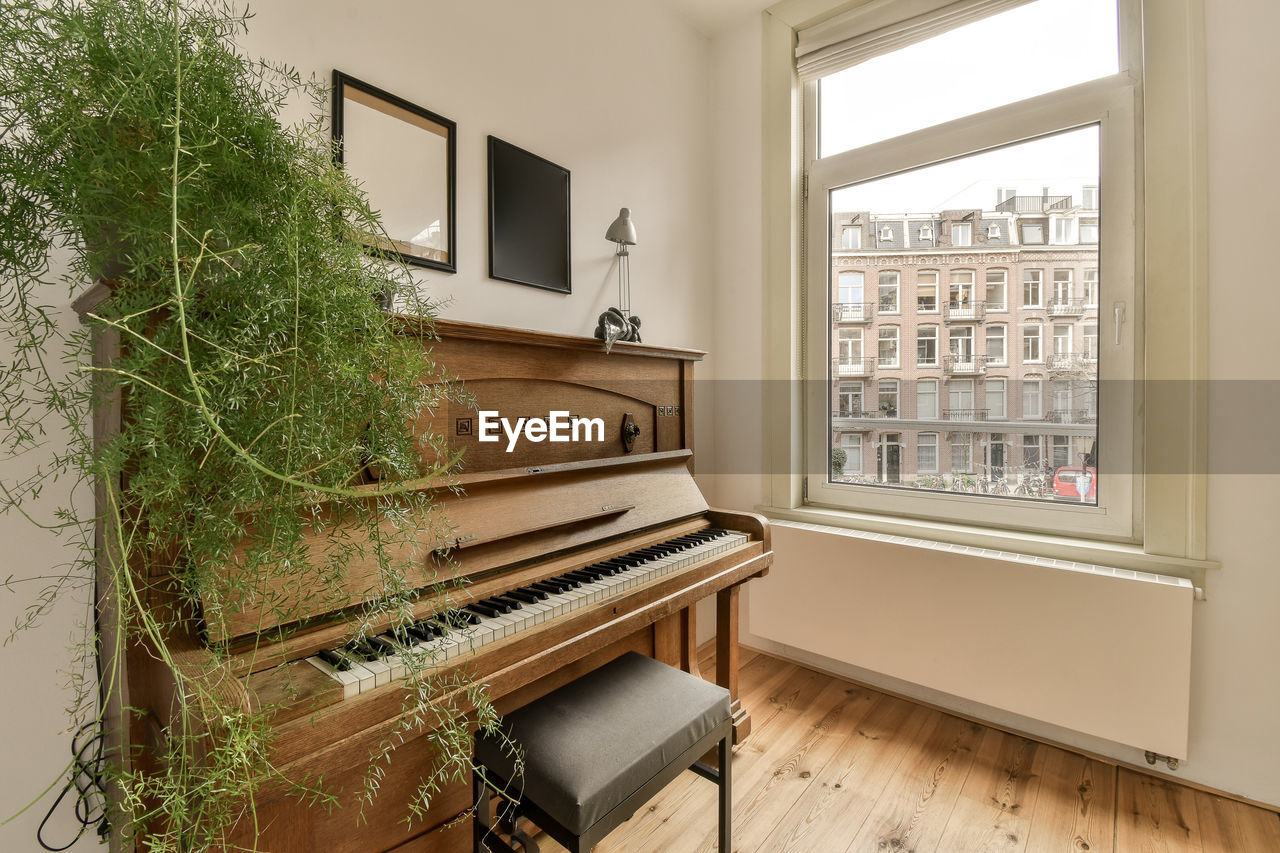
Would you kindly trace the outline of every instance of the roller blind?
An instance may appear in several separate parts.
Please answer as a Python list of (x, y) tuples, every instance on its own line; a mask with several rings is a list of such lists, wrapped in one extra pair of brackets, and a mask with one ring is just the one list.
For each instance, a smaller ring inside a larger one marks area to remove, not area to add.
[(877, 56), (995, 14), (1026, 4), (1033, 0), (874, 0), (868, 3), (815, 25), (799, 30), (796, 50), (797, 68), (802, 79), (810, 80), (842, 70)]

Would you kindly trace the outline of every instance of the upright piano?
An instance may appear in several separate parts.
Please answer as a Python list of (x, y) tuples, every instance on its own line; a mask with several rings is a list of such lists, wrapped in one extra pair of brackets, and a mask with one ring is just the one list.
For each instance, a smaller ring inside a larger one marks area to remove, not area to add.
[[(593, 339), (440, 320), (424, 343), (474, 399), (426, 414), (434, 431), (465, 452), (454, 492), (444, 492), (439, 508), (449, 530), (446, 547), (422, 558), (461, 580), (445, 602), (426, 594), (411, 606), (418, 630), (410, 640), (431, 646), (441, 667), (460, 669), (485, 686), (499, 713), (513, 709), (631, 649), (697, 673), (696, 606), (714, 596), (716, 619), (715, 680), (732, 692), (735, 743), (748, 736), (752, 718), (737, 696), (738, 594), (744, 583), (767, 572), (772, 560), (767, 520), (754, 514), (710, 509), (693, 480), (693, 368), (702, 352), (619, 342), (610, 355)], [(225, 636), (209, 636), (207, 625), (192, 631), (192, 643), (218, 642), (231, 651), (225, 671), (215, 675), (249, 707), (271, 708), (272, 763), (283, 779), (315, 780), (338, 793), (342, 808), (307, 807), (284, 784), (268, 784), (256, 797), (254, 814), (233, 827), (226, 847), (290, 853), (294, 851), (437, 851), (470, 849), (469, 786), (462, 781), (436, 793), (427, 812), (406, 823), (410, 801), (432, 756), (432, 740), (422, 727), (404, 727), (405, 666), (395, 644), (409, 641), (388, 623), (367, 625), (367, 639), (357, 648), (347, 644), (362, 602), (377, 594), (378, 572), (356, 566), (346, 576), (346, 605), (308, 612), (311, 600), (298, 596), (288, 612), (306, 617), (282, 636), (265, 608), (227, 615)], [(127, 735), (134, 744), (162, 737), (172, 695), (162, 670), (136, 650), (129, 652), (128, 704), (139, 709)], [(583, 422), (576, 441), (532, 440), (538, 433), (482, 441), (481, 411), (492, 412), (514, 424), (522, 417), (549, 420), (556, 411)], [(399, 741), (372, 803), (359, 803), (371, 758), (389, 738)], [(404, 334), (421, 334), (410, 321)]]

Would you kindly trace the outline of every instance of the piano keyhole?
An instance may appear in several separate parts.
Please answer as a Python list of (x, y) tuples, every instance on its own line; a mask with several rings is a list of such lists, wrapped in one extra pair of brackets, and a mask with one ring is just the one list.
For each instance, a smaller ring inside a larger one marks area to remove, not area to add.
[(614, 607), (613, 608), (613, 615), (617, 615), (618, 611), (616, 606)]

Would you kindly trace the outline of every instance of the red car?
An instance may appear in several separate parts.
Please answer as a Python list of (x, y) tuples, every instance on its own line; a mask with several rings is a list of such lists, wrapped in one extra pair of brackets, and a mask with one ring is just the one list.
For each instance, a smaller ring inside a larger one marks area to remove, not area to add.
[(1057, 469), (1053, 479), (1053, 492), (1055, 497), (1081, 500), (1082, 491), (1086, 500), (1096, 498), (1097, 486), (1097, 472), (1095, 467), (1064, 466)]

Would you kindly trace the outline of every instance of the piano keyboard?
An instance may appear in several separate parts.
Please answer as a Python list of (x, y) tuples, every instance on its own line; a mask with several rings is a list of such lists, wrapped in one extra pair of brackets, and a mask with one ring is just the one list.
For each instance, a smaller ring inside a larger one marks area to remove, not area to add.
[(406, 677), (410, 661), (438, 665), (529, 628), (587, 606), (615, 597), (641, 584), (749, 542), (747, 534), (712, 528), (646, 547), (493, 596), (375, 636), (360, 639), (305, 659), (342, 686), (346, 699)]

